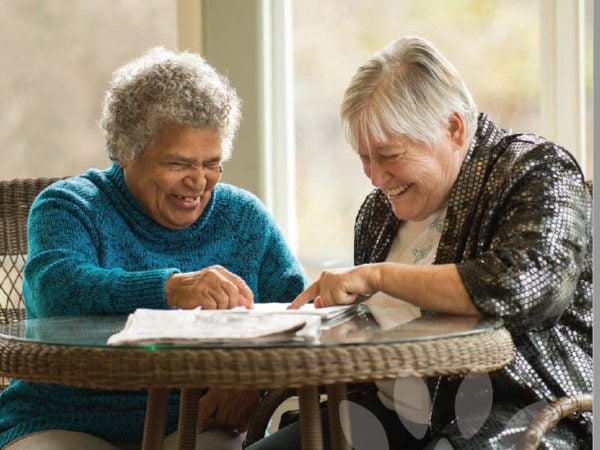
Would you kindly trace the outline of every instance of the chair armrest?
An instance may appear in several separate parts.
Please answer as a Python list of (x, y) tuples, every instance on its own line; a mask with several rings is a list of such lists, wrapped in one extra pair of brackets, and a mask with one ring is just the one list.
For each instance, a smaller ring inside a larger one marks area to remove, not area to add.
[(557, 424), (562, 419), (571, 415), (576, 415), (582, 412), (592, 411), (592, 394), (579, 394), (560, 398), (543, 408), (529, 425), (522, 438), (518, 448), (521, 450), (536, 450), (539, 446), (545, 434)]
[(297, 395), (296, 388), (279, 388), (267, 392), (260, 401), (256, 412), (249, 426), (244, 444), (244, 448), (263, 438), (264, 437), (270, 421), (277, 408), (287, 399)]

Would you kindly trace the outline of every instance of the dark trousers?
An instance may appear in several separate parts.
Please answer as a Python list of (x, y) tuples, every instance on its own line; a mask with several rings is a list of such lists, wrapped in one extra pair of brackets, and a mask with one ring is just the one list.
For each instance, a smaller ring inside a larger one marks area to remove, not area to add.
[[(405, 428), (395, 411), (390, 410), (383, 405), (377, 397), (375, 387), (368, 387), (349, 390), (348, 399), (351, 403), (349, 408), (350, 426), (352, 431), (351, 444), (353, 448), (363, 450), (393, 450), (397, 449), (408, 450), (422, 450), (435, 447), (435, 443), (427, 433), (420, 439), (416, 438), (409, 430), (421, 426), (416, 424), (413, 428), (409, 422)], [(271, 435), (248, 447), (247, 450), (301, 450), (300, 425), (298, 421), (294, 421)], [(323, 444), (324, 450), (331, 450), (327, 409), (324, 405), (321, 409), (321, 420), (323, 431)]]

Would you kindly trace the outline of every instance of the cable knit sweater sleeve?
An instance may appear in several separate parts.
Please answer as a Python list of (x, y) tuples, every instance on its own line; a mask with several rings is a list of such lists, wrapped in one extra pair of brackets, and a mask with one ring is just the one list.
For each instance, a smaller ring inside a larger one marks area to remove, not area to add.
[(127, 259), (134, 261), (143, 258), (144, 246), (119, 215), (118, 208), (127, 206), (119, 201), (108, 180), (102, 180), (106, 184), (99, 189), (98, 185), (83, 177), (57, 183), (42, 193), (32, 205), (28, 226), (29, 253), (25, 271), (23, 288), (28, 317), (66, 315), (128, 313), (137, 307), (158, 308), (167, 308), (164, 290), (166, 279), (178, 269), (158, 265), (152, 270), (142, 264), (132, 271), (134, 265), (119, 264)]

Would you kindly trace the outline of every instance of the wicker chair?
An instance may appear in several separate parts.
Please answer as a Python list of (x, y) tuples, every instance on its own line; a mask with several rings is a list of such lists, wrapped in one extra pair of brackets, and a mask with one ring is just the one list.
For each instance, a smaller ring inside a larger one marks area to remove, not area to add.
[[(59, 178), (37, 178), (35, 179), (17, 179), (10, 181), (0, 181), (0, 324), (5, 324), (25, 318), (25, 309), (21, 291), (22, 283), (22, 273), (27, 253), (27, 220), (30, 207), (33, 201), (40, 191)], [(0, 390), (6, 386), (7, 380), (0, 376)]]
[(576, 417), (583, 412), (592, 411), (592, 405), (593, 401), (592, 394), (580, 394), (576, 395), (562, 397), (551, 403), (541, 410), (530, 424), (523, 435), (518, 448), (520, 450), (536, 450), (540, 445), (545, 434), (550, 430), (561, 420), (568, 417)]

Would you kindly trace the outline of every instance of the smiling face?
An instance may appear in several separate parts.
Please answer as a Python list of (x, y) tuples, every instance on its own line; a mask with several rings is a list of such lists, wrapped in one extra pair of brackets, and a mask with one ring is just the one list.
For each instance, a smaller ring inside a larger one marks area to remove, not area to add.
[(464, 132), (456, 130), (451, 124), (441, 141), (432, 149), (423, 143), (405, 139), (391, 139), (385, 142), (378, 142), (371, 145), (360, 144), (358, 150), (364, 172), (374, 186), (382, 189), (387, 195), (395, 215), (400, 220), (420, 221), (425, 219), (431, 214), (446, 205), (462, 164), (466, 151), (464, 144)]
[(191, 128), (173, 125), (164, 128), (144, 152), (139, 159), (119, 162), (123, 170), (126, 184), (132, 194), (154, 221), (168, 229), (183, 229), (194, 223), (201, 215), (209, 201), (213, 189), (221, 177), (222, 148), (220, 134), (212, 130)]

